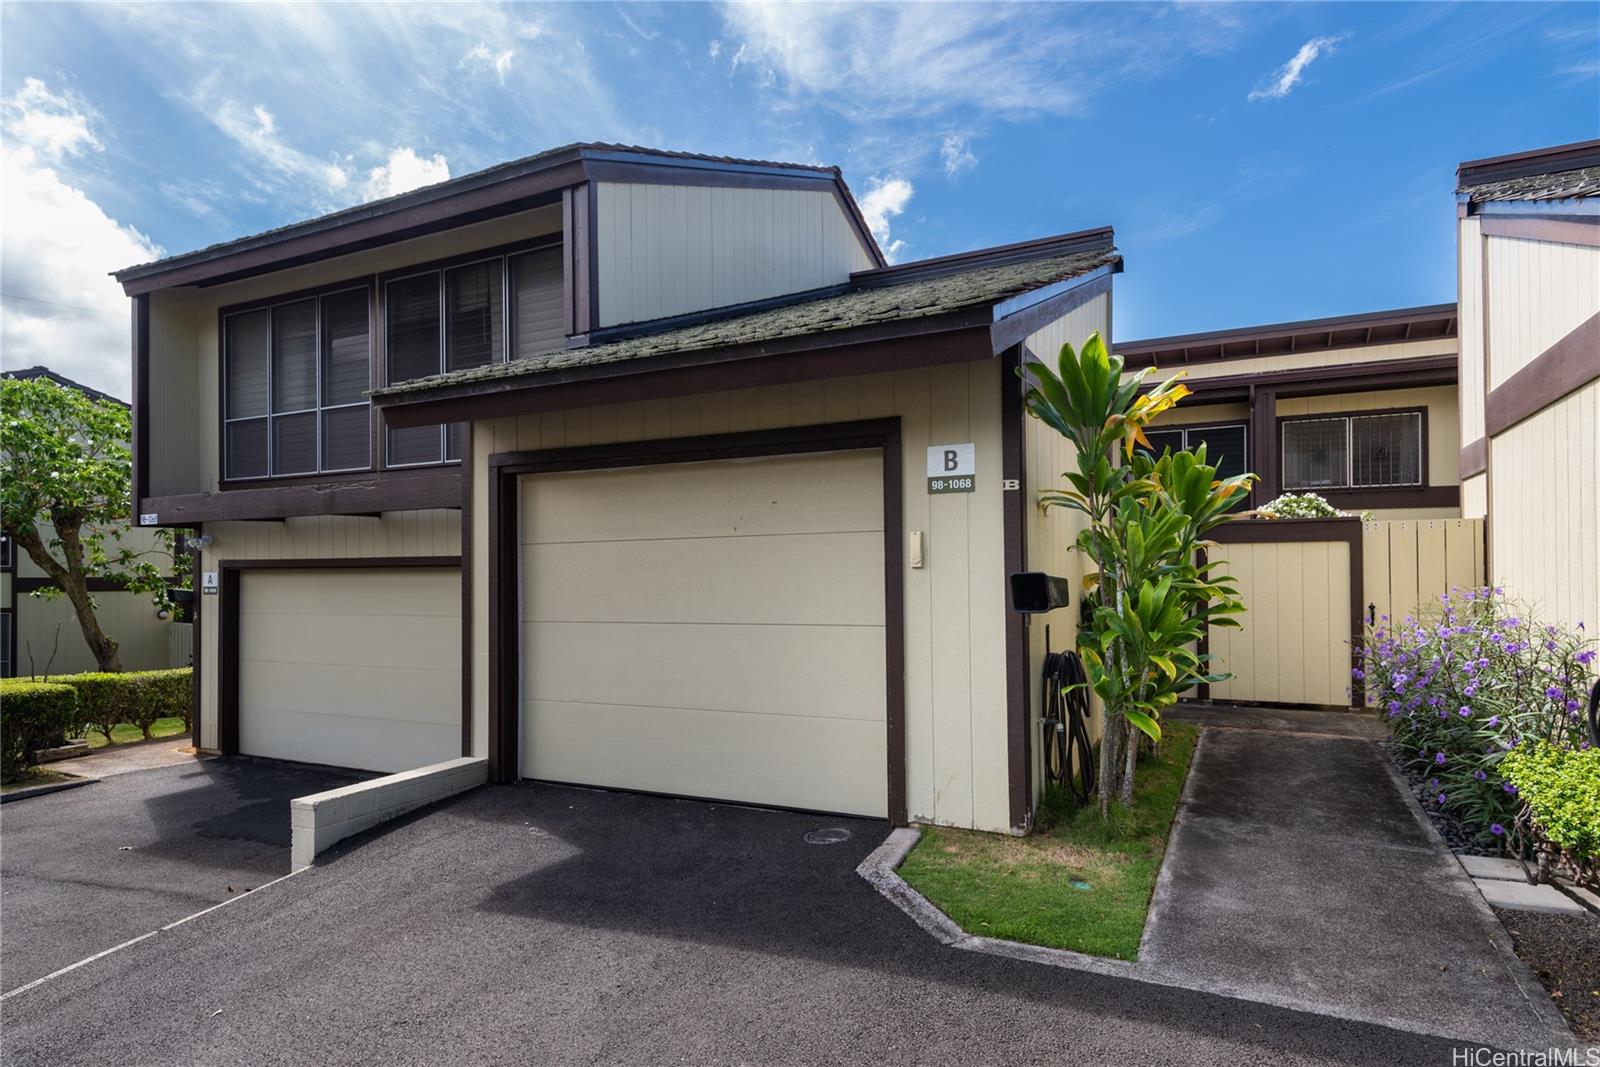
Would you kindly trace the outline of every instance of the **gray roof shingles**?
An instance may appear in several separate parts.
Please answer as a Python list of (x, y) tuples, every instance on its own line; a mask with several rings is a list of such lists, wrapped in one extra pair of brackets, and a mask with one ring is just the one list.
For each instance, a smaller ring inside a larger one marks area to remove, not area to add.
[(1121, 261), (1116, 249), (1105, 247), (1028, 261), (979, 267), (890, 286), (859, 289), (631, 338), (538, 354), (527, 358), (413, 380), (372, 391), (374, 398), (410, 396), (470, 383), (527, 379), (553, 372), (617, 363), (665, 355), (756, 344), (894, 322), (905, 322), (999, 302), (1017, 294), (1035, 290)]
[(1466, 196), (1471, 203), (1518, 200), (1554, 200), (1600, 196), (1600, 165), (1564, 171), (1524, 176), (1462, 187), (1457, 192)]

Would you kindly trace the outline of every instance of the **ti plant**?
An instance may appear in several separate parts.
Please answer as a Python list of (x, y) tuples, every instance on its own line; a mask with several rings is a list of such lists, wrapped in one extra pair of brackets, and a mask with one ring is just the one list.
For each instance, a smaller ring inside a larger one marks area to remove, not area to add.
[(1078, 468), (1063, 473), (1069, 488), (1042, 492), (1040, 506), (1068, 508), (1086, 517), (1074, 545), (1093, 563), (1083, 580), (1093, 620), (1077, 634), (1089, 686), (1100, 699), (1105, 711), (1100, 757), (1099, 804), (1107, 814), (1113, 797), (1131, 804), (1139, 734), (1160, 742), (1162, 711), (1198, 683), (1226, 678), (1211, 671), (1210, 657), (1196, 649), (1209, 626), (1233, 626), (1244, 609), (1231, 579), (1216, 573), (1219, 562), (1202, 562), (1201, 553), (1214, 544), (1206, 537), (1248, 493), (1254, 474), (1218, 480), (1215, 466), (1207, 464), (1205, 448), (1151, 457), (1143, 428), (1190, 393), (1175, 377), (1147, 389), (1143, 384), (1154, 368), (1123, 377), (1123, 359), (1109, 354), (1097, 332), (1078, 351), (1064, 343), (1055, 368), (1033, 360), (1025, 366), (1028, 412), (1066, 437), (1076, 448)]

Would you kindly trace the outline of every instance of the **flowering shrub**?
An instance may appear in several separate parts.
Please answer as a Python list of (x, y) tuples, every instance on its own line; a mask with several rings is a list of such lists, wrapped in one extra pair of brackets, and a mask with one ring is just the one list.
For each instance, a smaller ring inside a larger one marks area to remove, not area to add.
[(1412, 780), (1425, 784), (1424, 798), (1465, 825), (1479, 846), (1501, 847), (1521, 807), (1518, 786), (1502, 772), (1505, 755), (1527, 742), (1541, 741), (1563, 749), (1588, 748), (1581, 713), (1596, 655), (1581, 628), (1576, 634), (1538, 623), (1496, 589), (1459, 591), (1400, 623), (1383, 616), (1366, 632), (1354, 676), (1390, 727), (1393, 752)]
[(1264, 517), (1282, 519), (1307, 518), (1332, 518), (1343, 517), (1348, 514), (1336, 508), (1318, 493), (1284, 493), (1256, 510)]

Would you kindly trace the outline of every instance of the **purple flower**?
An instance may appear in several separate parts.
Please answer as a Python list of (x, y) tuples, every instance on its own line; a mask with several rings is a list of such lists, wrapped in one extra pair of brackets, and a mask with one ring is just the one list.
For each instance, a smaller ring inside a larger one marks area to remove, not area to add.
[(1559, 687), (1553, 686), (1548, 686), (1545, 691), (1545, 695), (1552, 700), (1559, 700), (1563, 695), (1562, 691)]
[(1479, 781), (1485, 781), (1487, 777), (1486, 772), (1481, 769), (1474, 771), (1474, 778)]
[(1466, 706), (1461, 706), (1458, 710), (1458, 714), (1463, 718), (1470, 718), (1471, 714), (1470, 708)]
[(1477, 662), (1477, 666), (1481, 669), (1487, 669), (1490, 665), (1490, 661), (1486, 658), (1480, 658)]
[(1353, 678), (1358, 681), (1365, 679), (1365, 673), (1360, 669), (1353, 669), (1351, 673)]
[(1436, 755), (1434, 759), (1435, 764), (1441, 766), (1446, 764), (1447, 760), (1446, 754), (1440, 750)]
[(1587, 666), (1595, 659), (1597, 653), (1593, 650), (1586, 650), (1577, 654), (1575, 658), (1580, 665)]
[(1503, 836), (1505, 832), (1505, 829), (1502, 824), (1495, 822), (1490, 825), (1490, 831), (1493, 836)]
[(1429, 785), (1430, 789), (1437, 789), (1439, 785), (1438, 778), (1433, 778), (1429, 780)]
[(1492, 728), (1498, 726), (1500, 720), (1498, 715), (1494, 715), (1488, 720), (1487, 725)]
[(1508, 781), (1503, 784), (1503, 789), (1507, 794), (1514, 795), (1518, 794), (1518, 787)]
[(1467, 685), (1464, 690), (1464, 695), (1468, 697), (1474, 697), (1477, 693), (1477, 689), (1476, 685)]
[(1444, 805), (1447, 801), (1447, 795), (1442, 792), (1437, 795), (1437, 801), (1440, 805)]

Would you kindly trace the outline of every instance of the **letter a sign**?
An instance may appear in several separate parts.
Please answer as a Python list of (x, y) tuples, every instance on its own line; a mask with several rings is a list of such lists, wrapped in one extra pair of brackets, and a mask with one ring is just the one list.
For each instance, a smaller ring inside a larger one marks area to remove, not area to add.
[(930, 446), (927, 451), (927, 467), (928, 489), (930, 494), (973, 492), (975, 488), (975, 447), (973, 443)]

